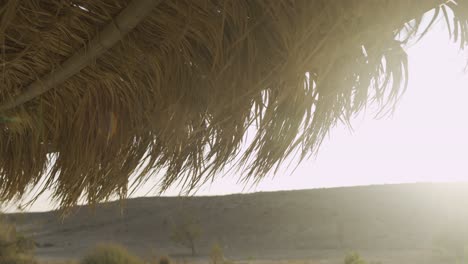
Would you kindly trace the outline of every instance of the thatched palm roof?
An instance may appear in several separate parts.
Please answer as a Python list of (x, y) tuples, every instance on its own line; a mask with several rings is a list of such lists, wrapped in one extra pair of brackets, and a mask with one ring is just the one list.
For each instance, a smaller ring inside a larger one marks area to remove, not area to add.
[[(428, 23), (421, 20), (425, 12), (431, 11), (434, 18), (447, 19), (454, 40), (466, 46), (468, 27), (468, 2), (464, 1), (420, 0), (277, 0), (133, 0), (2, 0), (0, 8), (0, 42), (1, 78), (0, 101), (0, 200), (8, 200), (24, 196), (26, 191), (45, 177), (44, 189), (52, 189), (56, 199), (64, 206), (75, 204), (80, 197), (92, 203), (117, 195), (126, 196), (130, 174), (139, 173), (139, 182), (158, 171), (165, 173), (159, 189), (163, 191), (176, 182), (182, 182), (185, 191), (209, 179), (239, 155), (246, 178), (259, 179), (297, 149), (303, 158), (316, 151), (329, 129), (339, 121), (347, 121), (370, 102), (376, 102), (384, 112), (391, 109), (405, 88), (408, 76), (406, 55), (403, 46), (423, 33)], [(257, 134), (245, 153), (239, 153), (246, 129), (253, 124), (257, 126)]]

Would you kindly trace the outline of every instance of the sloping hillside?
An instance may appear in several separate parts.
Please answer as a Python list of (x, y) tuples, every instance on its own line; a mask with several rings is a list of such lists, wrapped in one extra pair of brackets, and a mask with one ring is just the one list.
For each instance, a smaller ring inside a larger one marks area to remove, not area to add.
[(40, 256), (53, 257), (77, 257), (100, 241), (116, 241), (143, 255), (153, 252), (175, 254), (181, 254), (190, 252), (174, 244), (170, 239), (171, 224), (185, 213), (192, 215), (199, 222), (203, 232), (199, 247), (200, 254), (206, 254), (211, 246), (216, 241), (223, 246), (227, 255), (242, 258), (265, 256), (278, 257), (295, 255), (299, 256), (356, 250), (367, 252), (412, 251), (430, 251), (439, 237), (449, 235), (463, 240), (468, 233), (468, 184), (408, 184), (379, 186), (289, 191), (221, 196), (184, 198), (176, 197), (150, 197), (127, 200), (123, 212), (119, 203), (108, 203), (100, 205), (94, 210), (81, 206), (62, 222), (56, 212), (17, 214), (8, 215), (9, 219), (18, 223), (19, 227), (33, 235), (40, 246), (37, 252)]

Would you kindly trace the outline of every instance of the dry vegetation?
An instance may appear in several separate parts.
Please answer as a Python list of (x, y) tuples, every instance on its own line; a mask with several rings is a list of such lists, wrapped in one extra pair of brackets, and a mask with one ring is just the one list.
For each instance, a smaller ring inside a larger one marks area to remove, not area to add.
[[(225, 259), (222, 247), (215, 243), (207, 259), (193, 261), (184, 259), (172, 259), (165, 255), (159, 256), (154, 256), (148, 259), (143, 259), (138, 257), (130, 252), (122, 246), (115, 244), (103, 244), (99, 245), (79, 260), (45, 261), (38, 261), (31, 255), (26, 256), (22, 254), (8, 258), (3, 258), (0, 255), (0, 263), (5, 264), (190, 264), (194, 263), (225, 264), (234, 264), (238, 263), (247, 264), (299, 264), (315, 264), (320, 262), (308, 260), (288, 260), (266, 261), (257, 261), (253, 259), (236, 262)], [(442, 256), (437, 255), (434, 263), (466, 263), (468, 255), (460, 256), (454, 253), (460, 245), (456, 244), (453, 248), (443, 248), (451, 252)], [(375, 261), (368, 262), (356, 252), (346, 254), (342, 262), (335, 264), (384, 264), (383, 262)]]
[[(11, 264), (188, 264), (197, 263), (220, 264), (236, 264), (237, 262), (226, 260), (221, 249), (217, 244), (213, 245), (213, 249), (210, 254), (209, 258), (201, 261), (174, 260), (166, 256), (155, 257), (145, 260), (134, 255), (122, 246), (114, 244), (104, 244), (98, 246), (78, 261), (58, 261), (28, 262), (11, 262)], [(382, 264), (379, 262), (367, 262), (357, 253), (350, 253), (344, 257), (343, 264)], [(273, 261), (267, 262), (271, 264), (275, 263), (280, 264), (311, 264), (316, 263), (305, 260), (291, 260), (289, 261)], [(259, 263), (254, 260), (244, 261), (238, 262), (244, 264)]]

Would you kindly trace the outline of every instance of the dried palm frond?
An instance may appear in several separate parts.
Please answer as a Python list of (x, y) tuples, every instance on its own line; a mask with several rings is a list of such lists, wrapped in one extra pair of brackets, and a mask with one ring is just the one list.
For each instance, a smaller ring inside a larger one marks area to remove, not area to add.
[[(137, 183), (159, 172), (163, 173), (160, 192), (181, 181), (185, 190), (190, 190), (213, 176), (241, 154), (241, 166), (245, 166), (245, 178), (259, 180), (293, 152), (300, 151), (302, 158), (317, 151), (325, 135), (339, 120), (347, 122), (369, 103), (376, 103), (383, 112), (391, 110), (406, 87), (408, 77), (406, 53), (402, 47), (409, 41), (418, 39), (432, 23), (426, 23), (423, 17), (447, 19), (452, 38), (463, 47), (467, 45), (468, 5), (467, 1), (339, 0), (194, 0), (158, 1), (146, 14), (130, 13), (141, 20), (130, 32), (122, 32), (120, 40), (101, 53), (93, 54), (97, 40), (107, 42), (104, 31), (132, 6), (149, 1), (103, 0), (89, 1), (41, 0), (2, 1), (0, 9), (0, 59), (1, 63), (0, 116), (0, 199), (5, 201), (24, 196), (25, 192), (45, 178), (44, 189), (52, 189), (55, 199), (64, 207), (74, 205), (82, 198), (92, 204), (116, 195), (127, 196), (129, 176), (136, 174)], [(257, 133), (245, 153), (240, 153), (245, 132), (253, 123), (257, 124)], [(64, 79), (56, 79), (66, 69), (72, 69)], [(76, 57), (85, 64), (73, 64)]]

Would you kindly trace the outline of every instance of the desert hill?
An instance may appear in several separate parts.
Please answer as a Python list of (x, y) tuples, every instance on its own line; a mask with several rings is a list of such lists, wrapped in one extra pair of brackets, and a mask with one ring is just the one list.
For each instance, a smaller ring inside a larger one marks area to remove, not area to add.
[(441, 183), (437, 184), (410, 184), (288, 191), (201, 197), (151, 197), (128, 199), (123, 206), (117, 202), (100, 204), (93, 210), (85, 206), (78, 207), (62, 221), (57, 212), (9, 214), (8, 219), (17, 223), (19, 228), (33, 236), (38, 243), (37, 255), (49, 258), (71, 258), (79, 256), (99, 242), (112, 241), (123, 244), (141, 255), (153, 253), (179, 255), (189, 253), (188, 249), (175, 245), (170, 238), (171, 225), (185, 213), (193, 216), (198, 222), (202, 231), (202, 236), (198, 244), (200, 255), (207, 254), (212, 244), (216, 242), (223, 246), (225, 253), (233, 258), (256, 258), (265, 257), (278, 258), (294, 256), (323, 258), (351, 250), (365, 252), (382, 260), (388, 252), (395, 252), (421, 259), (422, 264), (432, 251), (437, 240), (443, 237), (449, 237), (450, 241), (464, 241), (468, 233), (468, 184)]

